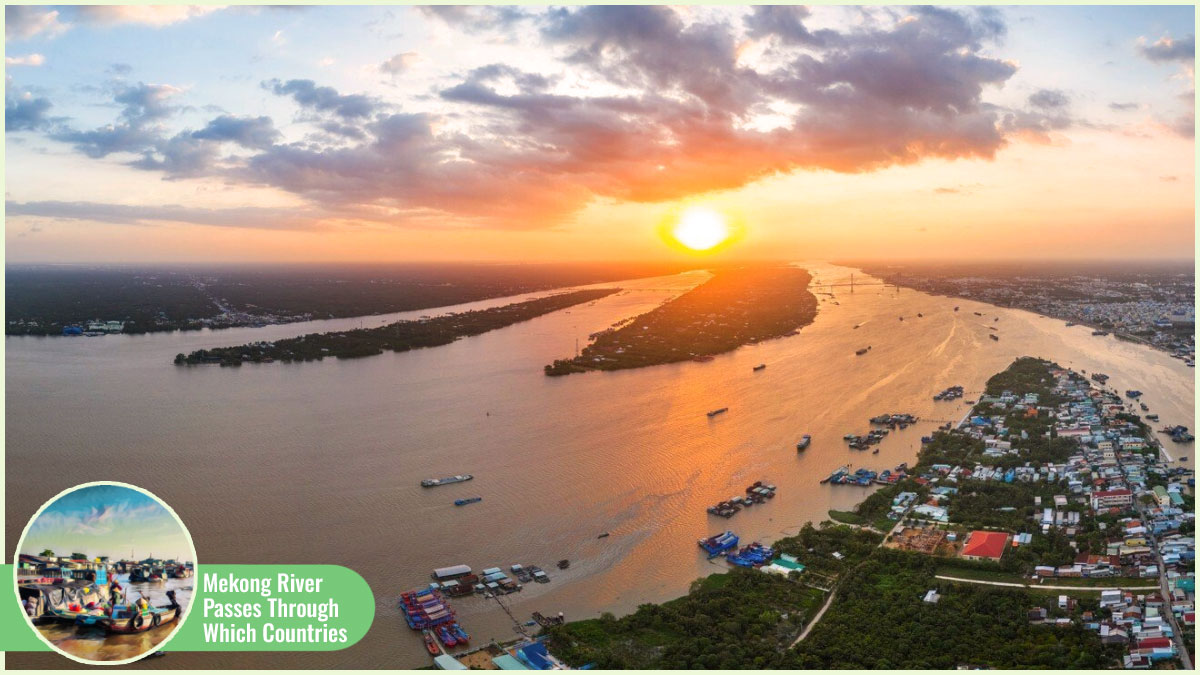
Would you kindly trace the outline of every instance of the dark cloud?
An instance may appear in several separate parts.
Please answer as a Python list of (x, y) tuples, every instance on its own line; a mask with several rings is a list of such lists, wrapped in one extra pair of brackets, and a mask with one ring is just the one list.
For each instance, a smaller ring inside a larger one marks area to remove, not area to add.
[(78, 201), (47, 201), (25, 202), (6, 201), (6, 213), (11, 216), (30, 216), (74, 220), (81, 220), (128, 225), (149, 225), (164, 222), (182, 222), (210, 226), (263, 229), (297, 229), (312, 226), (315, 215), (303, 210), (291, 209), (247, 207), (214, 209), (187, 207), (176, 205), (140, 206)]
[(1065, 93), (1060, 90), (1041, 89), (1029, 96), (1028, 101), (1031, 106), (1041, 109), (1063, 109), (1070, 105), (1070, 99)]
[(797, 5), (761, 5), (755, 7), (744, 21), (748, 36), (755, 38), (775, 37), (785, 44), (800, 45), (824, 46), (836, 41), (839, 36), (836, 31), (826, 30), (810, 31), (804, 24), (804, 20), (811, 16), (811, 11), (808, 7)]
[(272, 119), (266, 116), (252, 117), (237, 117), (229, 115), (223, 115), (210, 121), (204, 129), (191, 133), (191, 137), (199, 140), (230, 141), (249, 149), (260, 149), (267, 148), (275, 144), (282, 135), (275, 129)]
[(1143, 40), (1138, 46), (1139, 53), (1149, 60), (1157, 62), (1179, 62), (1191, 65), (1195, 60), (1195, 40), (1193, 34), (1186, 37), (1177, 39), (1165, 36), (1150, 44), (1146, 44)]
[(46, 98), (42, 97), (6, 95), (5, 122), (7, 131), (31, 131), (41, 128), (49, 121), (47, 115), (52, 106), (51, 102)]
[(263, 86), (278, 95), (290, 96), (303, 107), (319, 112), (330, 113), (349, 120), (367, 118), (375, 113), (379, 105), (377, 100), (365, 95), (341, 95), (334, 88), (326, 86), (317, 86), (314, 81), (297, 79), (284, 82), (278, 80), (264, 81)]

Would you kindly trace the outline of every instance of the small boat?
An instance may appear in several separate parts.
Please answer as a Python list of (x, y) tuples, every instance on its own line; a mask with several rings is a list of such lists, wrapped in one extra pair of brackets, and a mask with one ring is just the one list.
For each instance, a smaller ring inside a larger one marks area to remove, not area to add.
[(918, 313), (917, 316), (919, 318), (923, 318), (923, 314), (922, 313)]
[(153, 607), (149, 606), (139, 611), (136, 605), (116, 605), (109, 616), (82, 615), (77, 618), (76, 623), (80, 628), (97, 627), (114, 634), (129, 634), (145, 632), (176, 621), (183, 614), (183, 608), (175, 601), (175, 594), (173, 590), (166, 593), (171, 602), (169, 606)]
[(993, 334), (989, 334), (989, 338), (990, 338), (994, 341), (999, 341), (999, 337), (997, 335)]
[(463, 475), (457, 475), (445, 478), (427, 479), (421, 481), (421, 487), (434, 487), (472, 480), (473, 476), (470, 474), (465, 474)]
[(730, 409), (727, 407), (723, 407), (718, 409), (707, 412), (706, 415), (711, 418), (726, 412)]
[(483, 497), (474, 497), (459, 499), (455, 500), (454, 504), (457, 506), (462, 506), (482, 501)]
[(954, 309), (955, 312), (959, 311), (959, 306), (955, 306)]
[(441, 651), (437, 644), (433, 634), (429, 629), (423, 629), (422, 632), (426, 647), (430, 654), (435, 656), (440, 655)]
[(995, 317), (997, 318), (994, 318), (994, 322), (998, 322), (999, 321), (999, 317)]
[(979, 312), (974, 312), (974, 315), (978, 316), (982, 316), (984, 315)]
[(869, 345), (867, 348), (863, 348), (858, 350), (856, 350), (855, 354), (860, 356), (866, 354), (871, 348)]
[(564, 559), (559, 561), (558, 561), (557, 565), (559, 569), (568, 569), (570, 564), (569, 560)]
[(873, 454), (879, 454), (880, 450), (881, 449), (876, 448), (872, 453)]
[(904, 321), (904, 317), (902, 316), (900, 316), (899, 319), (900, 322)]
[(809, 447), (811, 440), (811, 435), (806, 434), (801, 437), (801, 439), (796, 446), (798, 451), (802, 451)]
[(606, 538), (610, 536), (609, 532), (604, 532), (599, 535), (598, 535), (597, 539), (601, 539)]
[(759, 364), (753, 367), (752, 370), (755, 371), (760, 371), (766, 368), (767, 367), (765, 363), (763, 364)]

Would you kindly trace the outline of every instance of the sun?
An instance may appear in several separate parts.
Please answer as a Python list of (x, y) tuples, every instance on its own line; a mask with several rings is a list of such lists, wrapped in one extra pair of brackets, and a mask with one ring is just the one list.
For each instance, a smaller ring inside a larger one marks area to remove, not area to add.
[(680, 244), (694, 251), (707, 251), (727, 240), (730, 234), (729, 228), (721, 214), (711, 209), (703, 207), (692, 207), (684, 212), (672, 230), (672, 235)]

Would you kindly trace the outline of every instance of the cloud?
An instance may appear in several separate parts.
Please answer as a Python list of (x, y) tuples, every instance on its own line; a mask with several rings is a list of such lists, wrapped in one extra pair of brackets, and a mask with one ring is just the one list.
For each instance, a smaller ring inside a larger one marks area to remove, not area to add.
[(1136, 110), (1140, 108), (1140, 104), (1133, 102), (1111, 102), (1108, 107), (1114, 111), (1122, 112)]
[(379, 69), (382, 72), (395, 76), (405, 73), (419, 60), (419, 55), (415, 52), (410, 51), (396, 54), (380, 64)]
[(148, 84), (140, 82), (136, 85), (119, 87), (113, 95), (113, 101), (123, 107), (116, 122), (91, 130), (80, 130), (64, 125), (54, 130), (50, 135), (53, 139), (72, 144), (80, 151), (92, 158), (101, 158), (117, 152), (143, 152), (157, 144), (161, 137), (161, 131), (156, 124), (173, 114), (178, 109), (170, 101), (182, 91), (174, 86), (163, 84)]
[(28, 93), (21, 95), (12, 95), (6, 94), (5, 118), (6, 130), (11, 132), (36, 130), (44, 126), (48, 122), (47, 114), (52, 106), (51, 102), (47, 98), (41, 97), (34, 97)]
[(75, 8), (76, 15), (81, 23), (97, 25), (139, 24), (157, 27), (161, 27), (200, 17), (225, 8), (220, 6), (198, 6), (176, 5), (164, 6), (142, 5), (82, 5)]
[(416, 8), (427, 17), (437, 19), (449, 26), (466, 31), (477, 31), (508, 27), (520, 21), (531, 18), (533, 15), (518, 7), (510, 6), (422, 5)]
[(28, 216), (143, 226), (171, 222), (179, 222), (208, 226), (265, 229), (301, 229), (312, 226), (315, 221), (315, 213), (302, 209), (246, 207), (222, 208), (199, 208), (176, 205), (138, 206), (80, 201), (44, 201), (26, 202), (6, 201), (6, 213), (10, 216)]
[(11, 40), (27, 39), (40, 35), (47, 37), (54, 37), (70, 29), (70, 25), (59, 20), (60, 14), (58, 10), (44, 9), (40, 7), (27, 5), (5, 5), (5, 19), (6, 39)]
[(1031, 106), (1042, 109), (1061, 109), (1066, 107), (1070, 104), (1070, 99), (1065, 93), (1060, 90), (1041, 89), (1029, 96), (1028, 101)]
[(1138, 52), (1144, 57), (1154, 62), (1176, 62), (1191, 64), (1195, 62), (1195, 45), (1194, 34), (1183, 38), (1173, 39), (1166, 35), (1153, 43), (1147, 44), (1146, 38), (1140, 38), (1137, 45)]
[(278, 95), (291, 97), (301, 106), (315, 111), (331, 113), (345, 119), (360, 119), (369, 117), (376, 112), (379, 104), (376, 99), (361, 94), (351, 95), (341, 95), (333, 87), (319, 86), (312, 80), (295, 79), (284, 82), (273, 80), (263, 83), (264, 87)]
[(811, 14), (811, 10), (807, 7), (799, 5), (761, 5), (755, 7), (744, 21), (748, 36), (752, 38), (760, 38), (775, 37), (784, 44), (824, 46), (837, 39), (837, 31), (827, 30), (810, 31), (803, 23)]
[(38, 53), (34, 53), (24, 56), (5, 57), (5, 63), (7, 67), (18, 66), (40, 66), (44, 64), (45, 60), (44, 56)]
[[(440, 6), (418, 10), (458, 28), (527, 20), (555, 61), (544, 64), (491, 63), (457, 74), (437, 89), (436, 112), (412, 112), (365, 94), (346, 94), (308, 79), (266, 80), (263, 88), (293, 101), (313, 132), (300, 141), (284, 142), (271, 119), (223, 114), (199, 130), (164, 132), (162, 121), (174, 111), (174, 92), (127, 88), (115, 98), (123, 110), (114, 124), (91, 131), (57, 135), (94, 157), (120, 149), (137, 155), (129, 165), (173, 178), (208, 175), (235, 184), (275, 187), (306, 199), (324, 217), (376, 223), (438, 223), (520, 229), (556, 227), (596, 198), (656, 202), (738, 187), (772, 175), (805, 170), (868, 172), (932, 159), (991, 158), (1014, 138), (1046, 139), (1049, 132), (1073, 125), (1067, 95), (1053, 90), (1036, 91), (1022, 110), (985, 103), (985, 92), (1009, 82), (1018, 67), (994, 55), (1006, 29), (994, 9), (958, 10), (918, 7), (840, 30), (809, 31), (804, 8), (754, 8), (740, 20), (710, 19), (662, 6), (585, 6), (530, 13), (492, 8)], [(742, 61), (739, 53), (748, 33), (773, 42), (770, 68)], [(412, 62), (404, 52), (380, 65), (382, 72), (399, 73)], [(753, 123), (760, 116), (779, 109), (791, 111), (770, 128)]]
[(272, 119), (266, 116), (252, 117), (237, 117), (229, 115), (223, 115), (210, 121), (205, 128), (190, 134), (192, 138), (200, 140), (229, 141), (250, 149), (261, 149), (271, 147), (282, 135), (275, 129)]

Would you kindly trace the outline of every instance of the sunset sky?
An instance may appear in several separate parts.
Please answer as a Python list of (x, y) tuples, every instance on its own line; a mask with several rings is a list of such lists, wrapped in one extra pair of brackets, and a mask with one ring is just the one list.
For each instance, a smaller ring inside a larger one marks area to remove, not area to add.
[(21, 547), (21, 553), (37, 555), (46, 549), (53, 550), (59, 557), (82, 552), (92, 559), (98, 556), (108, 556), (114, 559), (143, 559), (150, 556), (192, 560), (191, 545), (176, 519), (157, 501), (141, 492), (120, 486), (98, 485), (75, 490), (57, 499), (44, 510), (30, 526)]
[(6, 11), (6, 243), (9, 262), (565, 260), (639, 260), (685, 256), (658, 236), (663, 224), (693, 206), (708, 207), (737, 225), (739, 236), (718, 255), (741, 258), (948, 257), (1181, 257), (1193, 252), (1194, 9), (1190, 7), (681, 7), (10, 7)]

